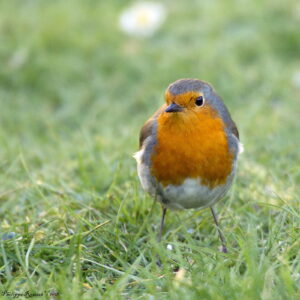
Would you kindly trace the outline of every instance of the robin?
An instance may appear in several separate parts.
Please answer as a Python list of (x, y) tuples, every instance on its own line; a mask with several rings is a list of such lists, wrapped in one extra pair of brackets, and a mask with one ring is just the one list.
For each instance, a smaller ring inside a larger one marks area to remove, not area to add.
[(219, 225), (216, 213), (213, 206), (217, 201), (224, 197), (232, 184), (236, 172), (238, 155), (241, 151), (241, 147), (238, 130), (228, 110), (221, 99), (216, 93), (210, 84), (196, 79), (180, 79), (169, 85), (165, 93), (165, 104), (145, 123), (140, 132), (140, 149), (134, 156), (137, 161), (138, 175), (143, 189), (156, 199), (162, 205), (162, 216), (157, 241), (161, 240), (165, 217), (167, 209), (185, 209), (196, 208), (201, 209), (210, 207), (214, 221), (216, 225), (222, 245), (222, 252), (227, 252), (225, 239)]

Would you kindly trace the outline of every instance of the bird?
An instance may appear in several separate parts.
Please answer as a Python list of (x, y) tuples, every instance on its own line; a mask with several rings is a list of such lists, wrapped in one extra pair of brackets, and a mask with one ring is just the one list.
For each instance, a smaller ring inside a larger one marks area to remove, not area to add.
[(216, 226), (221, 243), (221, 252), (228, 253), (226, 241), (220, 226), (214, 205), (225, 196), (232, 184), (236, 174), (238, 157), (244, 147), (240, 143), (238, 129), (223, 101), (210, 84), (201, 80), (190, 78), (177, 80), (169, 85), (165, 92), (165, 102), (141, 128), (139, 139), (139, 150), (133, 155), (137, 162), (137, 172), (142, 188), (162, 206), (162, 213), (157, 240), (161, 241), (167, 209), (176, 210), (210, 208), (214, 222)]

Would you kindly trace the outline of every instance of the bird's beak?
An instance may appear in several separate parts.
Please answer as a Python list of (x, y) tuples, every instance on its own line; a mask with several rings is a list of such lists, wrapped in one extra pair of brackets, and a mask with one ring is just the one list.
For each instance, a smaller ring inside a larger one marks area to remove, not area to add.
[(175, 103), (170, 104), (166, 109), (165, 112), (169, 113), (172, 112), (179, 112), (183, 111), (184, 108), (181, 106)]

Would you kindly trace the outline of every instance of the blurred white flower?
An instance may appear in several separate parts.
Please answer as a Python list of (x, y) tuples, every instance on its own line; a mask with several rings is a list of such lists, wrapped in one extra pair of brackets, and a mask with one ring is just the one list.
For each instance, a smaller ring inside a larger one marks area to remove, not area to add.
[(172, 251), (173, 250), (173, 246), (170, 244), (168, 244), (167, 247), (168, 250)]
[(139, 36), (150, 36), (161, 26), (164, 21), (166, 17), (166, 12), (165, 8), (162, 4), (154, 2), (137, 2), (132, 6), (125, 10), (121, 15), (119, 20), (120, 28), (126, 33), (130, 35)]
[(300, 88), (300, 70), (299, 70), (295, 72), (294, 73), (292, 76), (292, 82), (295, 87)]

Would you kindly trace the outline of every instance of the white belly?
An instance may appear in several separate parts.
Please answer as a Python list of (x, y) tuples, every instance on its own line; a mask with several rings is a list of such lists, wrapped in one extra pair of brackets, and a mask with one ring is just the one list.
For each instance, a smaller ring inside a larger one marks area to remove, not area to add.
[(211, 206), (224, 196), (230, 187), (231, 185), (233, 176), (228, 176), (230, 177), (225, 184), (212, 188), (202, 184), (199, 179), (186, 179), (182, 184), (177, 186), (173, 185), (169, 185), (165, 187), (160, 187), (161, 197), (158, 198), (165, 206), (174, 209), (202, 208)]

